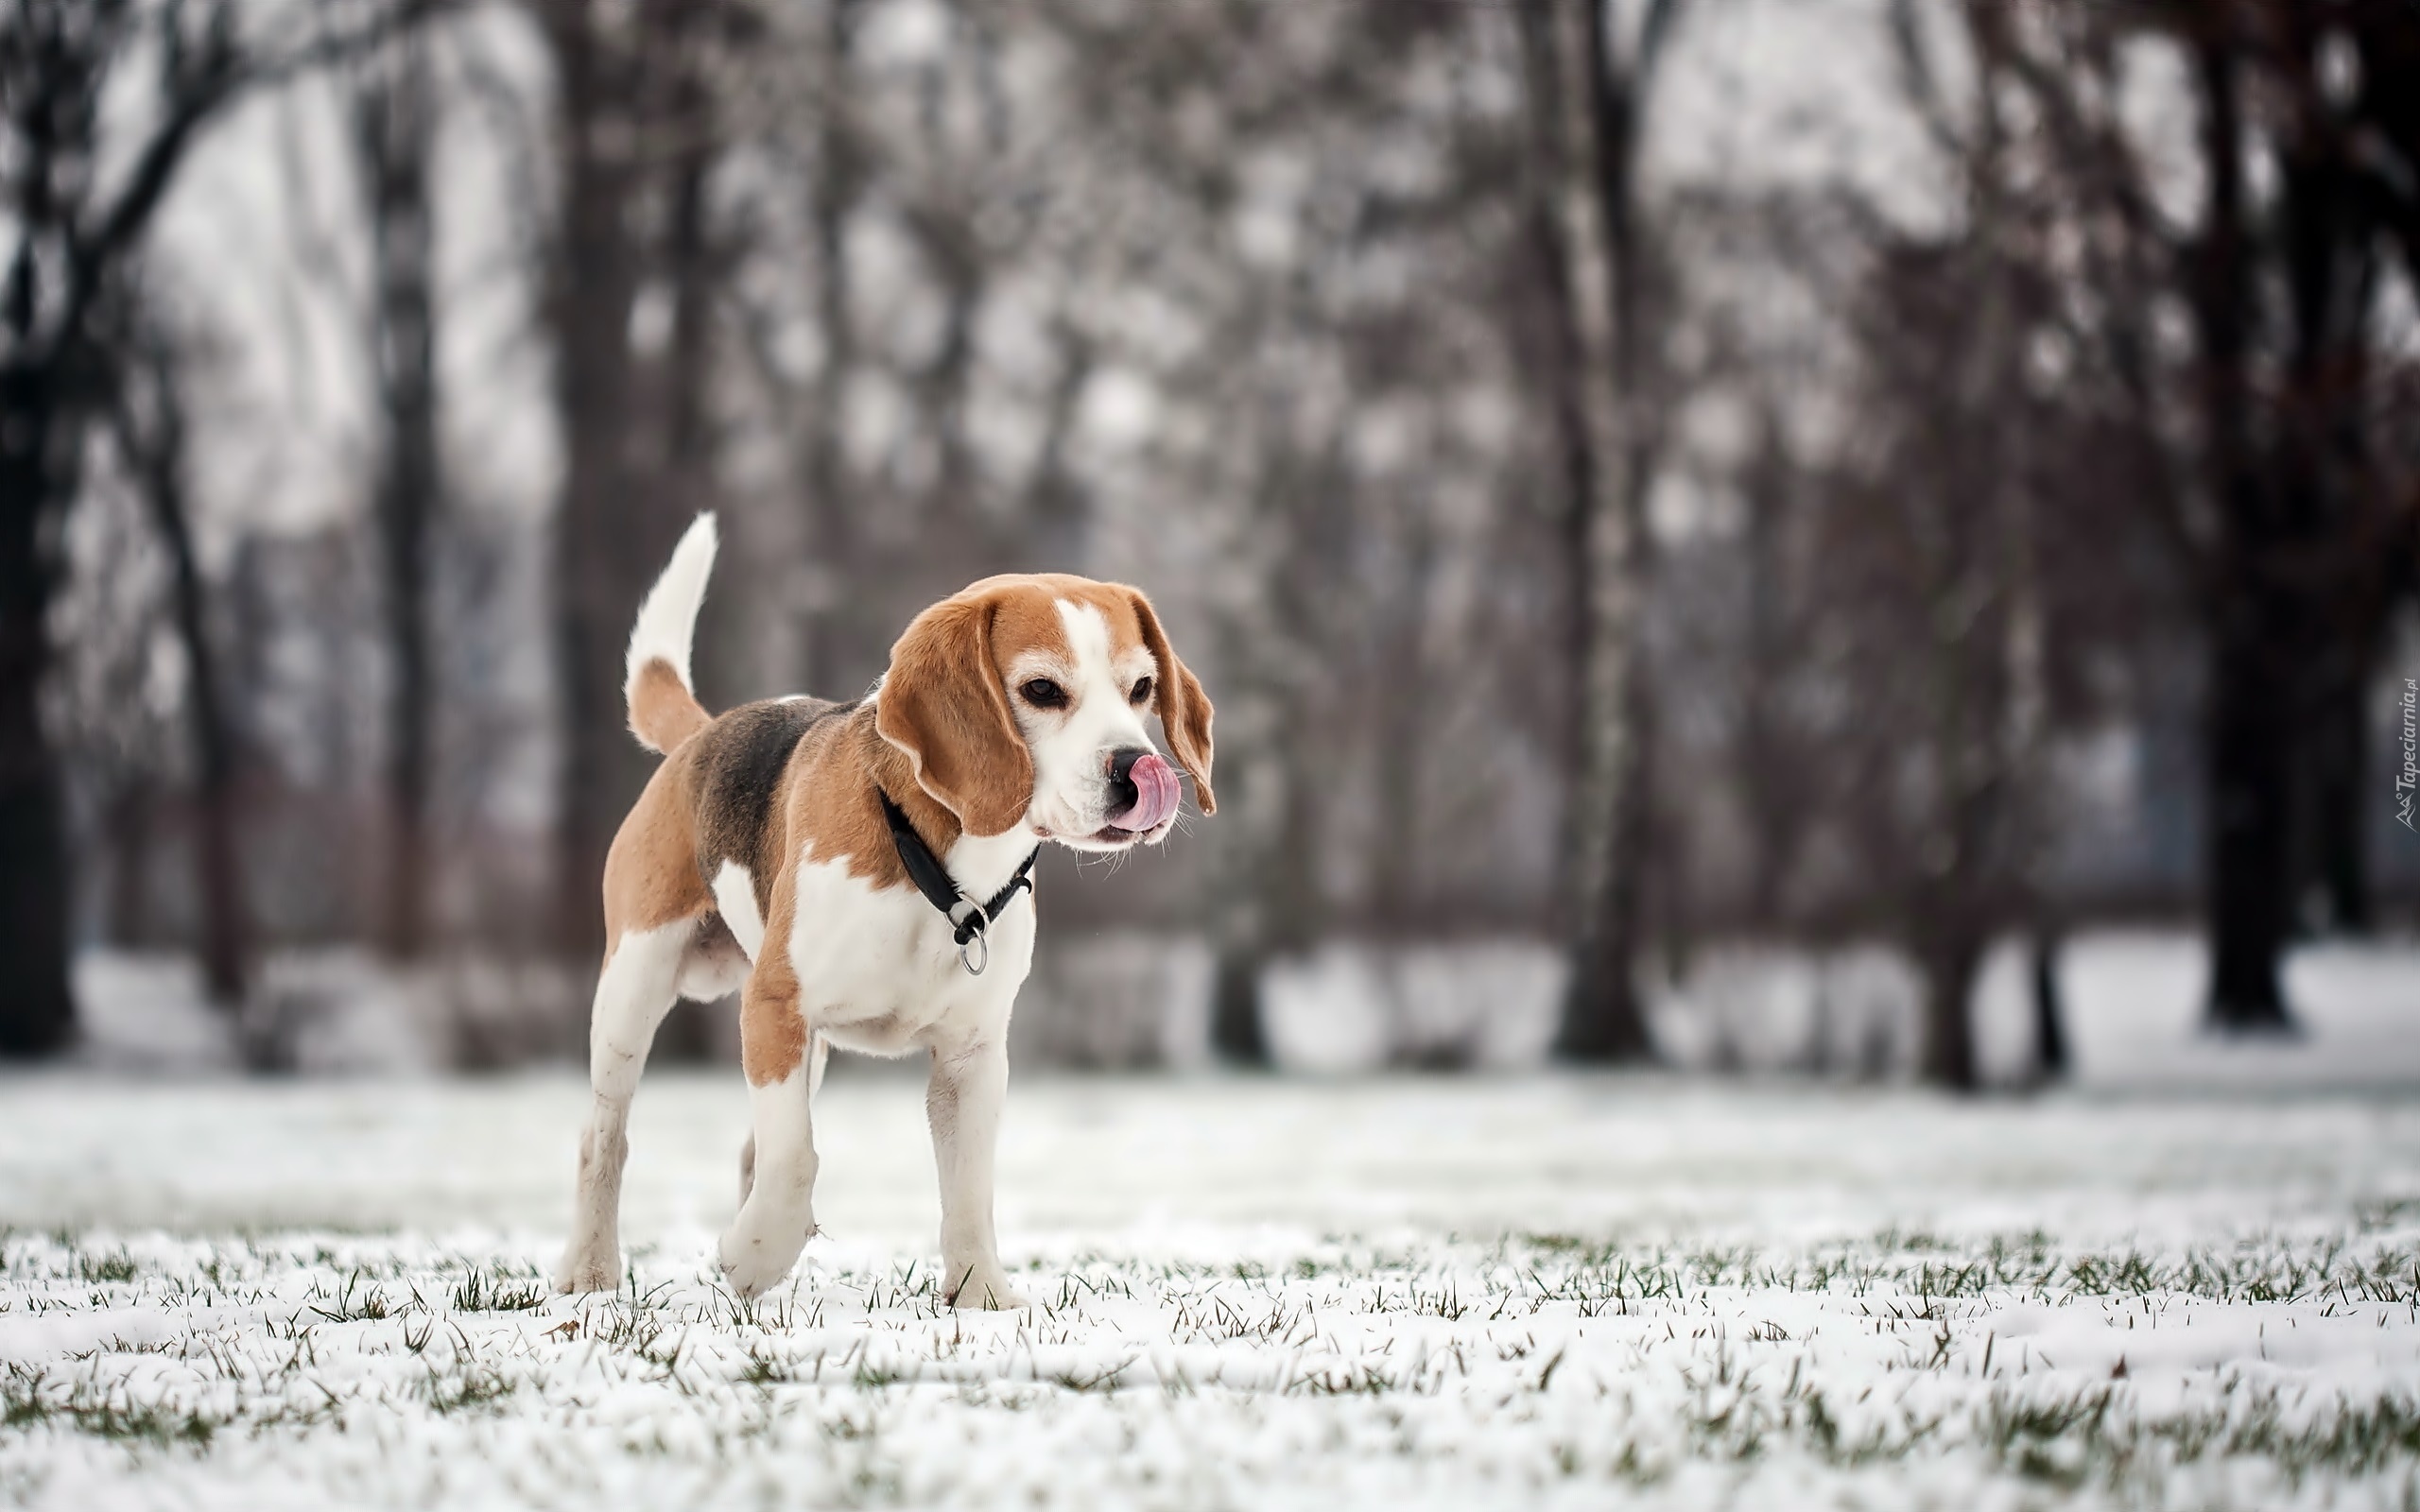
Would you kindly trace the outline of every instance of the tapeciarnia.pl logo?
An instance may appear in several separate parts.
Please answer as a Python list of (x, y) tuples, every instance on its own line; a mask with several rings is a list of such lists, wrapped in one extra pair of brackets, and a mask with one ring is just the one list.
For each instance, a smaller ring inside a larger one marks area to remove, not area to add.
[(2407, 678), (2401, 703), (2401, 740), (2403, 762), (2395, 780), (2397, 819), (2408, 829), (2420, 833), (2420, 825), (2415, 825), (2414, 809), (2415, 794), (2420, 792), (2420, 678)]

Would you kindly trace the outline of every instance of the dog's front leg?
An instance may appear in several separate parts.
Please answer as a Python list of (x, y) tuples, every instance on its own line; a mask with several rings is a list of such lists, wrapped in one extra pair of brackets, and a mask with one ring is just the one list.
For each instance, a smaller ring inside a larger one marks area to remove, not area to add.
[(770, 943), (745, 988), (742, 1006), (742, 1060), (751, 1086), (752, 1168), (744, 1172), (745, 1200), (718, 1247), (719, 1263), (734, 1289), (744, 1297), (758, 1297), (787, 1274), (815, 1228), (811, 1199), (818, 1168), (810, 1111), (813, 1073), (795, 978), (784, 953), (777, 957)]
[(1011, 1287), (997, 1255), (994, 1218), (994, 1154), (1008, 1075), (1005, 1046), (994, 1040), (932, 1048), (927, 1107), (939, 1173), (942, 1211), (942, 1238), (945, 1297), (958, 1307), (999, 1310), (1024, 1308), (1028, 1302)]

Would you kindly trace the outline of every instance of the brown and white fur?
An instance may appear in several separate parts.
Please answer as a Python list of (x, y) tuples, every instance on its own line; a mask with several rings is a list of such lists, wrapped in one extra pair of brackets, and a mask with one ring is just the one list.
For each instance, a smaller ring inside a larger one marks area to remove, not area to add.
[(629, 652), (626, 691), (633, 733), (666, 757), (616, 834), (602, 881), (608, 947), (590, 1027), (593, 1108), (580, 1141), (573, 1230), (555, 1282), (563, 1291), (611, 1290), (620, 1283), (618, 1211), (629, 1110), (656, 1027), (679, 996), (708, 1001), (740, 988), (742, 1057), (753, 1130), (741, 1157), (741, 1209), (719, 1243), (719, 1263), (735, 1291), (752, 1297), (782, 1280), (815, 1230), (812, 1098), (831, 1045), (881, 1056), (929, 1054), (927, 1107), (940, 1180), (945, 1291), (959, 1306), (1022, 1307), (997, 1258), (993, 1214), (994, 1154), (1007, 1079), (1006, 1039), (1013, 999), (1029, 968), (1036, 929), (1035, 899), (1021, 895), (989, 930), (989, 967), (978, 976), (964, 968), (950, 922), (908, 880), (880, 806), (887, 793), (968, 897), (990, 900), (1041, 839), (1099, 852), (1162, 840), (1174, 812), (1139, 833), (1108, 823), (1134, 790), (1123, 776), (1152, 747), (1144, 717), (1156, 713), (1202, 813), (1213, 813), (1211, 705), (1138, 590), (1063, 575), (989, 577), (920, 613), (898, 641), (876, 690), (855, 705), (794, 696), (708, 714), (692, 692), (689, 644), (717, 541), (712, 515), (692, 525), (639, 612)]

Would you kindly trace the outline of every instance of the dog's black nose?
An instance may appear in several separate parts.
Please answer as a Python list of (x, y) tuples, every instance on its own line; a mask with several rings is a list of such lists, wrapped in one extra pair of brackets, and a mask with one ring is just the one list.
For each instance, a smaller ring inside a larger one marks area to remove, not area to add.
[(1109, 768), (1109, 788), (1110, 813), (1122, 813), (1132, 808), (1138, 800), (1138, 789), (1132, 778), (1132, 768), (1141, 758), (1151, 753), (1147, 747), (1126, 747), (1112, 752)]

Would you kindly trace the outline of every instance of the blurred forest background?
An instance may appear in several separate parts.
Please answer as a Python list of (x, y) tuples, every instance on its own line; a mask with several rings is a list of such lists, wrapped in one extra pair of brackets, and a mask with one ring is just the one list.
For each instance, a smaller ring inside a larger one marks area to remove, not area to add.
[[(2118, 921), (2193, 931), (2208, 1022), (2238, 1033), (2290, 1029), (2288, 954), (2320, 936), (2410, 933), (2420, 917), (2408, 679), (2420, 674), (2420, 9), (2405, 0), (9, 0), (0, 18), (0, 1050), (47, 1056), (153, 1002), (213, 1004), (238, 1060), (262, 1069), (342, 1063), (325, 1025), (372, 1001), (420, 1063), (475, 1068), (565, 1054), (582, 1040), (603, 849), (651, 762), (623, 731), (620, 654), (638, 598), (695, 511), (721, 510), (728, 543), (700, 633), (705, 701), (862, 690), (916, 609), (988, 572), (1060, 568), (1143, 585), (1217, 699), (1221, 815), (1115, 872), (1045, 859), (1045, 955), (1020, 1009), (1021, 1056), (1081, 1064), (1318, 1058), (1322, 1005), (1362, 1002), (1378, 1061), (1445, 1066), (1537, 1056), (1737, 1064), (1746, 1049), (1671, 1016), (1742, 972), (1806, 1001), (1793, 1065), (1976, 1083), (1975, 1000), (1995, 970), (2021, 983), (2029, 1077), (2062, 1063), (2061, 942)], [(728, 1054), (728, 1012), (683, 1009), (659, 1054)]]

